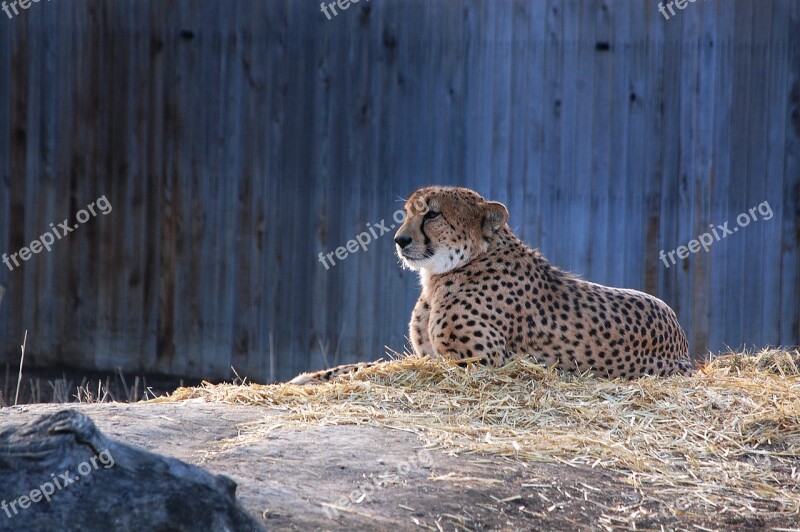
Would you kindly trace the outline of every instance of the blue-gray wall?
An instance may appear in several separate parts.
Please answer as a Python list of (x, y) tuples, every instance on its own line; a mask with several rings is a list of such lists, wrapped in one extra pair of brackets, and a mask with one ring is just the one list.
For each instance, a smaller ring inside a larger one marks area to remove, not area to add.
[[(0, 252), (12, 253), (104, 194), (113, 207), (13, 271), (0, 264), (0, 283), (9, 288), (0, 307), (0, 354), (15, 364), (24, 329), (29, 329), (27, 364), (162, 372), (212, 378), (229, 376), (231, 367), (257, 381), (284, 379), (303, 369), (383, 355), (384, 345), (401, 350), (418, 282), (397, 266), (390, 234), (327, 270), (317, 259), (384, 219), (388, 226), (403, 197), (423, 184), (461, 184), (508, 205), (513, 228), (554, 262), (597, 282), (642, 289), (662, 297), (677, 310), (695, 356), (730, 345), (800, 344), (800, 1), (697, 1), (665, 20), (654, 1), (477, 1), (363, 0), (328, 20), (315, 1), (258, 1), (72, 0), (36, 3), (11, 20), (0, 11)], [(667, 269), (658, 257), (707, 231), (709, 224), (736, 226), (736, 216), (765, 202), (773, 213)]]

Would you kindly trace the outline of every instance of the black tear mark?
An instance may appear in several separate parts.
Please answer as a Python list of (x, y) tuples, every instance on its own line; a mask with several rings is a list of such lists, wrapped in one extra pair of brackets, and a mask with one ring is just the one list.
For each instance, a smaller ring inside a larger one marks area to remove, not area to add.
[(596, 43), (595, 47), (596, 51), (608, 51), (610, 50), (610, 46), (609, 42), (601, 41)]
[(185, 40), (193, 40), (195, 35), (193, 31), (187, 30), (181, 30), (180, 33), (180, 37)]
[(424, 237), (424, 243), (427, 247), (430, 243), (431, 242), (425, 231), (424, 224), (424, 218), (420, 225), (420, 230), (422, 233)]

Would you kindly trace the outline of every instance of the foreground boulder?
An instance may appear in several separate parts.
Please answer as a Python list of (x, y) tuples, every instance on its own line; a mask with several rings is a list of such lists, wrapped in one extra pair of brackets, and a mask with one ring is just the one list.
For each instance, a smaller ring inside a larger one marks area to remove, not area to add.
[(5, 428), (0, 434), (0, 530), (78, 530), (87, 531), (170, 530), (249, 531), (262, 529), (238, 504), (235, 497), (236, 484), (226, 477), (209, 473), (195, 466), (121, 443), (105, 437), (88, 417), (74, 410), (63, 410), (18, 427)]

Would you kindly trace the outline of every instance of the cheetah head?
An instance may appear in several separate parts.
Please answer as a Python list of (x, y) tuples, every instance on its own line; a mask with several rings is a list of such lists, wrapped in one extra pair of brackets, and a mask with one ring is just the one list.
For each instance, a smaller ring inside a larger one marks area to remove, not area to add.
[(396, 250), (404, 265), (410, 269), (430, 274), (442, 274), (469, 263), (487, 250), (490, 238), (507, 223), (508, 211), (502, 203), (488, 202), (476, 193), (466, 188), (444, 187), (425, 187), (414, 192), (405, 203), (406, 218), (395, 236)]

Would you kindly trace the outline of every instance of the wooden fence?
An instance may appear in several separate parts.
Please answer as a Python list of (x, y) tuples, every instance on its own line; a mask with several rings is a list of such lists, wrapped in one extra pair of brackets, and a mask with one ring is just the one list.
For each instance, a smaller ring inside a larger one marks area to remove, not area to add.
[[(34, 3), (10, 19), (0, 11), (0, 252), (11, 254), (104, 196), (111, 206), (15, 269), (0, 265), (0, 283), (8, 288), (0, 312), (0, 360), (16, 363), (23, 331), (29, 330), (26, 364), (228, 378), (231, 366), (255, 381), (273, 381), (328, 364), (381, 357), (386, 346), (402, 350), (408, 317), (419, 288), (413, 274), (397, 267), (390, 234), (327, 268), (317, 259), (384, 219), (388, 226), (403, 197), (423, 184), (461, 184), (508, 205), (513, 228), (552, 261), (597, 282), (641, 289), (663, 298), (677, 310), (695, 355), (730, 346), (800, 343), (800, 1), (697, 1), (665, 18), (655, 1), (362, 0), (328, 19), (317, 1), (72, 0)], [(770, 211), (722, 240), (667, 267), (660, 257), (726, 221), (732, 230), (738, 215), (766, 203)]]

